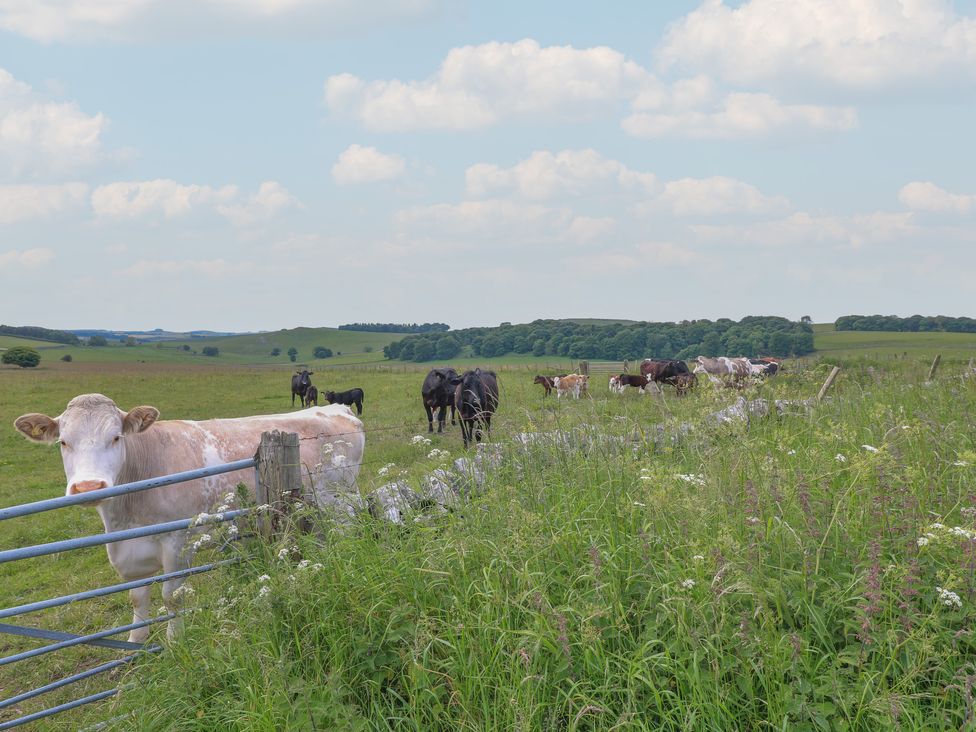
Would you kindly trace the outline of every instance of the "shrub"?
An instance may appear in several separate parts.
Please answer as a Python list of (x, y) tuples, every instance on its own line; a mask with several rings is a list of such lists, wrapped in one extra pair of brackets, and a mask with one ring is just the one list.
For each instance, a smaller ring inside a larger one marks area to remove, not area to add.
[(272, 357), (276, 357), (280, 355), (281, 353), (281, 349), (277, 347), (276, 347), (271, 350), (270, 354)]
[(206, 346), (202, 348), (202, 355), (211, 357), (215, 357), (219, 355), (219, 348), (214, 346)]
[(329, 358), (333, 356), (333, 352), (330, 348), (319, 346), (314, 348), (313, 354), (314, 358), (319, 359)]
[(287, 352), (290, 361), (293, 362), (297, 361), (298, 349), (294, 347), (290, 347)]
[(103, 347), (108, 345), (107, 339), (103, 336), (99, 335), (92, 335), (88, 340), (88, 345), (96, 347)]
[(66, 354), (62, 356), (60, 360), (64, 362), (70, 362), (74, 359), (73, 358), (71, 354)]
[(184, 352), (189, 352), (191, 349), (189, 345), (187, 344), (185, 344), (181, 347)]
[(2, 363), (16, 365), (22, 368), (28, 368), (35, 367), (40, 363), (41, 357), (39, 353), (32, 348), (22, 346), (11, 348), (4, 352), (0, 360)]

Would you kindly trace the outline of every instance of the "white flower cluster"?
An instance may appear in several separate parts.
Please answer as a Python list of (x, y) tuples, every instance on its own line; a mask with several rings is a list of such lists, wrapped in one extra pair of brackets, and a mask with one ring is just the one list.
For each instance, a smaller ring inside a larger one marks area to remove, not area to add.
[(283, 546), (277, 553), (277, 559), (280, 561), (284, 561), (288, 559), (292, 554), (298, 552), (297, 546)]
[(641, 468), (640, 473), (639, 480), (652, 480), (654, 479), (650, 472), (651, 472), (649, 468)]
[(300, 571), (301, 570), (309, 569), (313, 571), (318, 571), (322, 569), (323, 565), (319, 563), (311, 563), (310, 560), (305, 559), (305, 560), (300, 561), (297, 567)]
[(189, 585), (183, 584), (172, 593), (172, 599), (179, 601), (190, 598), (194, 594), (194, 590)]
[(879, 448), (866, 444), (864, 444), (860, 446), (865, 450), (872, 453), (876, 453), (880, 452)]
[(706, 481), (704, 476), (699, 474), (678, 474), (674, 477), (688, 483), (701, 487), (706, 485)]
[(696, 584), (695, 580), (689, 578), (682, 581), (680, 586), (685, 589), (692, 589)]
[(435, 448), (428, 453), (427, 457), (430, 459), (437, 459), (446, 458), (450, 456), (449, 451), (441, 449)]
[(703, 561), (705, 557), (703, 555), (698, 554), (694, 555), (693, 555), (692, 559), (698, 561)]
[(972, 540), (976, 535), (973, 531), (957, 526), (955, 526), (949, 529), (949, 533), (959, 538), (968, 540)]
[(418, 445), (430, 445), (432, 440), (422, 435), (417, 435), (410, 439), (411, 444)]
[(396, 467), (395, 463), (388, 463), (382, 467), (377, 471), (377, 475), (380, 477), (386, 476), (392, 470)]
[[(916, 540), (917, 546), (922, 547), (927, 546), (930, 542), (938, 539), (940, 533), (958, 538), (967, 541), (971, 541), (976, 539), (976, 531), (958, 526), (954, 526), (948, 529), (943, 523), (931, 523), (927, 532)], [(975, 508), (968, 511), (965, 508), (960, 511), (967, 515), (971, 515)]]
[(835, 461), (842, 463), (843, 463), (847, 462), (847, 458), (845, 455), (838, 453), (835, 457)]
[(202, 512), (192, 519), (190, 526), (197, 526), (212, 523), (218, 523), (222, 521), (224, 517), (223, 513), (219, 512), (211, 514), (206, 512)]
[(962, 603), (958, 594), (949, 590), (937, 586), (936, 588), (935, 588), (939, 595), (939, 601), (946, 606), (951, 607), (962, 608)]
[(971, 518), (976, 517), (976, 507), (964, 507), (960, 509), (960, 513), (964, 516)]
[(795, 449), (791, 449), (786, 452), (786, 454), (789, 456), (794, 456), (796, 455), (796, 451)]
[(271, 592), (271, 588), (265, 585), (259, 589), (258, 594), (258, 598), (264, 598), (268, 596)]
[(192, 549), (196, 551), (210, 543), (212, 540), (211, 534), (205, 533), (200, 535), (198, 539), (192, 544)]

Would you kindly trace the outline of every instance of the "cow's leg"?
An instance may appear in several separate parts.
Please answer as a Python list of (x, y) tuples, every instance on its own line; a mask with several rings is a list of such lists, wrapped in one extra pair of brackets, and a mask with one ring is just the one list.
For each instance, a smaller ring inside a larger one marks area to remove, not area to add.
[(443, 433), (445, 428), (445, 424), (446, 414), (447, 409), (446, 405), (440, 405), (437, 410), (438, 433)]
[(424, 400), (423, 402), (425, 411), (428, 419), (428, 432), (433, 434), (433, 412), (430, 405)]
[(357, 415), (361, 415), (362, 413), (362, 401), (358, 399), (355, 403), (355, 404), (357, 408)]
[[(192, 551), (185, 544), (186, 536), (185, 532), (177, 532), (167, 536), (161, 543), (163, 566), (164, 574), (189, 568), (192, 562)], [(164, 604), (168, 611), (172, 613), (179, 613), (182, 606), (182, 597), (179, 591), (185, 581), (184, 576), (166, 581), (162, 584), (162, 592)], [(167, 628), (167, 640), (172, 641), (183, 631), (183, 619), (178, 617), (169, 621)]]
[[(129, 590), (129, 599), (133, 609), (133, 623), (137, 623), (146, 620), (150, 617), (151, 605), (151, 586), (146, 586)], [(147, 640), (150, 630), (149, 626), (131, 630), (128, 637), (128, 641), (132, 643), (143, 643)]]
[(455, 413), (456, 411), (456, 407), (453, 401), (450, 405), (451, 419), (451, 425), (456, 427), (456, 417)]

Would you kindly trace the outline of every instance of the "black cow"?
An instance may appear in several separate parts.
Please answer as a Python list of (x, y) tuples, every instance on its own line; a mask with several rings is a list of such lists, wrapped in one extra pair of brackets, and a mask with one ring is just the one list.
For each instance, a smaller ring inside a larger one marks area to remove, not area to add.
[(303, 401), (303, 405), (307, 408), (313, 406), (313, 405), (318, 406), (318, 396), (319, 396), (317, 388), (313, 385), (309, 383)]
[(452, 368), (431, 369), (426, 377), (421, 388), (422, 400), (428, 419), (429, 427), (428, 432), (433, 433), (433, 410), (438, 409), (438, 433), (444, 432), (446, 409), (450, 406), (452, 426), (456, 424), (453, 380), (457, 378), (457, 372)]
[(364, 391), (360, 388), (356, 388), (342, 392), (328, 391), (323, 393), (323, 397), (329, 404), (342, 404), (350, 406), (355, 405), (357, 409), (357, 414), (361, 415), (364, 396)]
[(498, 405), (499, 397), (497, 378), (495, 372), (478, 368), (473, 371), (467, 371), (459, 377), (455, 377), (452, 382), (455, 386), (455, 405), (459, 413), (465, 449), (473, 441), (482, 441), (482, 428), (489, 433), (491, 417)]
[(296, 394), (300, 399), (301, 403), (304, 404), (305, 395), (309, 386), (311, 385), (310, 376), (315, 373), (304, 369), (295, 373), (292, 377), (291, 387), (292, 393), (292, 408), (294, 406)]

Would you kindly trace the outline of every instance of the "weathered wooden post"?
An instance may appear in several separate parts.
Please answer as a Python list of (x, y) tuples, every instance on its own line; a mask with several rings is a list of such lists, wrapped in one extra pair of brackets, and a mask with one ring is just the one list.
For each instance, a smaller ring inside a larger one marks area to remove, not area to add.
[(932, 363), (927, 377), (926, 381), (932, 381), (940, 363), (941, 359), (941, 354), (937, 354)]
[(255, 495), (258, 505), (270, 505), (270, 514), (258, 515), (258, 531), (264, 538), (272, 538), (278, 530), (281, 518), (285, 513), (293, 500), (300, 498), (302, 489), (301, 478), (300, 443), (297, 433), (283, 433), (276, 430), (262, 433), (260, 445), (256, 456), (257, 464), (257, 482)]
[(817, 396), (817, 402), (822, 401), (827, 392), (830, 389), (841, 369), (835, 365), (820, 390)]
[(589, 375), (589, 362), (584, 360), (578, 361), (578, 373), (581, 375)]

